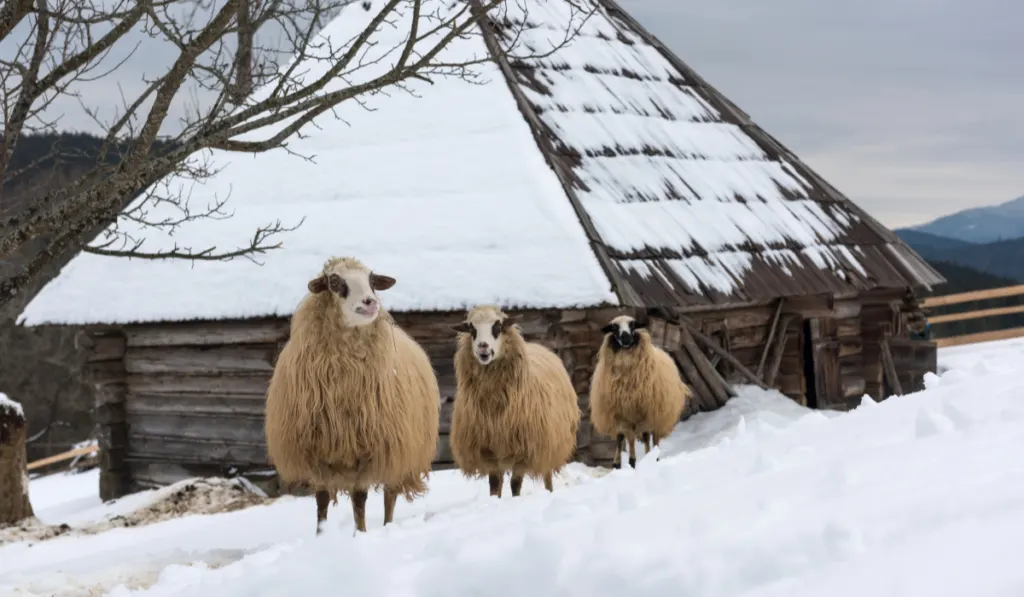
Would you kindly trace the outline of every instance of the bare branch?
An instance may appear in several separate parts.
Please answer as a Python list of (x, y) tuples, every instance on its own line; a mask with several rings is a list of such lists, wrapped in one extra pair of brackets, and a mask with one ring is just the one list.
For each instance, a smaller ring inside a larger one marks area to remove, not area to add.
[[(515, 61), (546, 58), (571, 41), (582, 21), (560, 35), (523, 35), (536, 26), (521, 0), (247, 0), (7, 0), (0, 9), (0, 35), (13, 49), (0, 57), (0, 111), (5, 118), (0, 153), (0, 260), (16, 264), (17, 273), (0, 281), (0, 308), (60, 256), (79, 249), (106, 257), (208, 261), (257, 258), (279, 248), (298, 224), (270, 223), (257, 228), (250, 239), (236, 246), (190, 246), (186, 239), (191, 225), (234, 217), (227, 196), (198, 203), (184, 190), (190, 180), (198, 185), (217, 175), (215, 152), (258, 153), (277, 149), (310, 161), (288, 145), (290, 140), (302, 138), (306, 128), (338, 116), (343, 103), (375, 111), (371, 97), (393, 93), (424, 94), (422, 83), (454, 78), (471, 84), (483, 82), (480, 65), (493, 59), (484, 51), (474, 57), (445, 51), (454, 43), (480, 34), (480, 26), (498, 31), (503, 50)], [(68, 105), (79, 105), (101, 134), (80, 151), (38, 150), (40, 134), (53, 136)], [(164, 63), (137, 65), (135, 49), (150, 47), (173, 53)], [(333, 27), (329, 36), (317, 33), (344, 9), (346, 22), (366, 23), (358, 28)], [(562, 0), (574, 11), (594, 11), (594, 0)], [(96, 84), (115, 91), (115, 100), (96, 105)], [(36, 239), (47, 239), (41, 249), (27, 249)]]

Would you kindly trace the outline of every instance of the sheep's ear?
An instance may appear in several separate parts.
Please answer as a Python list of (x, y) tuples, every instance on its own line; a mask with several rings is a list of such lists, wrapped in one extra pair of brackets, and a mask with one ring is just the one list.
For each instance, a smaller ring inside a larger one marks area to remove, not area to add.
[(506, 318), (501, 321), (501, 327), (502, 332), (507, 330), (517, 323), (516, 319), (511, 316), (507, 316)]
[(470, 333), (472, 329), (472, 324), (464, 321), (458, 324), (451, 326), (454, 331), (458, 333)]
[(370, 273), (369, 279), (371, 287), (375, 290), (386, 290), (395, 285), (396, 281), (394, 278), (373, 273)]
[(322, 275), (309, 281), (307, 287), (310, 293), (317, 294), (326, 291), (328, 288), (328, 284), (327, 280), (325, 276)]
[(601, 328), (601, 332), (604, 334), (612, 334), (617, 332), (618, 326), (614, 324), (608, 324)]

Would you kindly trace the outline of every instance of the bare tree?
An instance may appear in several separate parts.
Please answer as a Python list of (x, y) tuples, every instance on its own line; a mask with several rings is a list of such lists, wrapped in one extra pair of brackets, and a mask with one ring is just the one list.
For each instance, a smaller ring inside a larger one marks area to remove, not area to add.
[[(34, 239), (47, 237), (46, 246), (28, 258), (18, 272), (0, 283), (0, 309), (48, 265), (105, 229), (101, 240), (82, 249), (97, 254), (147, 259), (224, 260), (255, 257), (280, 246), (282, 234), (295, 228), (278, 221), (256, 229), (248, 245), (227, 248), (183, 247), (147, 251), (139, 230), (170, 230), (196, 219), (229, 217), (223, 201), (197, 209), (189, 204), (187, 193), (157, 183), (171, 177), (200, 182), (214, 174), (208, 160), (195, 158), (202, 149), (256, 153), (274, 150), (288, 151), (288, 142), (315, 119), (345, 102), (361, 102), (375, 94), (412, 90), (407, 85), (414, 80), (432, 82), (441, 77), (456, 77), (471, 83), (481, 83), (478, 64), (490, 59), (485, 51), (470, 57), (444, 52), (455, 41), (479, 34), (478, 23), (497, 32), (506, 51), (520, 59), (546, 57), (571, 40), (590, 13), (590, 0), (565, 0), (564, 9), (571, 13), (566, 31), (529, 35), (528, 0), (136, 0), (7, 0), (0, 9), (0, 42), (16, 49), (0, 59), (4, 127), (0, 160), (0, 178), (6, 186), (32, 168), (10, 168), (18, 141), (25, 133), (56, 130), (60, 121), (51, 119), (56, 103), (75, 97), (103, 133), (103, 144), (89, 169), (63, 184), (50, 184), (26, 207), (0, 219), (0, 261), (12, 256)], [(134, 50), (133, 42), (170, 46), (174, 60), (132, 95), (124, 95), (114, 116), (107, 117), (81, 93), (81, 83), (116, 80), (118, 68)], [(352, 1), (351, 11), (362, 9), (370, 24), (347, 40), (317, 35), (324, 25)], [(174, 122), (172, 107), (194, 96), (183, 117)], [(116, 222), (131, 223), (132, 233), (119, 228)], [(0, 185), (0, 214), (4, 214), (3, 189)]]

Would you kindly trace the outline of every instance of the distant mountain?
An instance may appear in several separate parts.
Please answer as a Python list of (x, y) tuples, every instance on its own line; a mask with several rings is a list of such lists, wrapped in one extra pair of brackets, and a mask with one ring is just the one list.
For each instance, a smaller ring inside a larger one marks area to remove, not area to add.
[(1009, 279), (1017, 283), (1024, 282), (1024, 238), (981, 244), (973, 244), (952, 239), (947, 239), (933, 235), (912, 230), (900, 230), (896, 233), (920, 255), (929, 262), (946, 262), (971, 268), (980, 272)]
[(975, 246), (971, 243), (956, 239), (936, 235), (909, 228), (895, 229), (898, 236), (908, 244), (924, 256), (923, 251), (942, 251), (948, 249), (961, 248)]
[(1003, 240), (1017, 239), (1024, 237), (1024, 195), (1010, 201), (997, 205), (963, 210), (937, 219), (926, 224), (911, 227), (910, 230), (972, 243), (988, 243)]

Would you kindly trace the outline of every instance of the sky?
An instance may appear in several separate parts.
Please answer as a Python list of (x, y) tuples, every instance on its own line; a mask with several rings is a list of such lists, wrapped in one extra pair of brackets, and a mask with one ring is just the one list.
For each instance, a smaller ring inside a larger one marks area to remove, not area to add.
[(697, 2), (692, 0), (619, 0), (620, 5), (754, 120), (850, 198), (891, 228), (916, 224), (965, 208), (1001, 203), (1024, 194), (1024, 43), (1020, 35), (1024, 4), (1018, 0), (726, 0)]
[[(1024, 47), (1019, 31), (1024, 19), (1024, 2), (1013, 0), (618, 0), (620, 4), (709, 82), (750, 115), (761, 126), (877, 219), (891, 227), (918, 224), (964, 208), (998, 204), (1024, 194)], [(150, 45), (142, 44), (118, 71), (119, 87), (108, 79), (94, 83), (86, 94), (92, 106), (111, 106), (140, 86), (143, 73), (164, 70), (175, 49)], [(93, 128), (76, 104), (64, 103), (62, 126), (75, 129)]]

